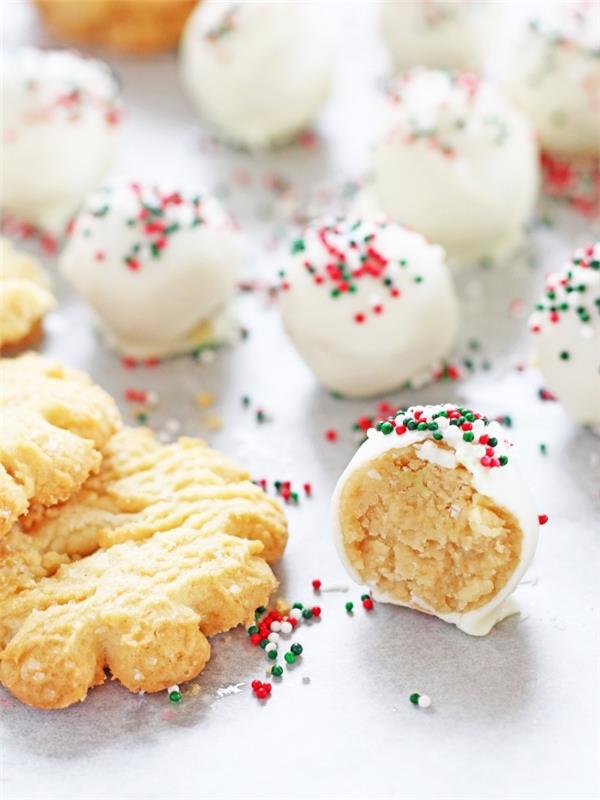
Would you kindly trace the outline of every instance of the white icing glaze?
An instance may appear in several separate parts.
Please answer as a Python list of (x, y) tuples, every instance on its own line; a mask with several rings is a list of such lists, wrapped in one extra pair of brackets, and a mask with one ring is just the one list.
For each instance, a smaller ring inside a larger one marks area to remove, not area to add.
[[(531, 562), (537, 546), (539, 523), (533, 499), (522, 474), (513, 448), (506, 442), (500, 425), (492, 421), (484, 430), (483, 423), (474, 422), (473, 427), (476, 440), (482, 431), (496, 438), (510, 455), (507, 465), (490, 469), (482, 465), (480, 459), (485, 447), (464, 442), (460, 429), (451, 426), (441, 417), (437, 421), (444, 435), (444, 443), (453, 449), (456, 463), (461, 464), (471, 473), (473, 485), (476, 490), (513, 514), (520, 525), (523, 537), (519, 563), (501, 591), (482, 607), (468, 612), (444, 614), (438, 613), (416, 598), (411, 606), (373, 590), (373, 597), (378, 601), (413, 607), (453, 624), (466, 633), (477, 636), (486, 635), (497, 622), (519, 610), (511, 596)], [(341, 559), (351, 577), (359, 584), (365, 583), (350, 561), (345, 551), (339, 517), (340, 500), (345, 484), (353, 472), (378, 458), (387, 451), (424, 443), (415, 449), (419, 457), (449, 469), (453, 468), (453, 462), (437, 453), (428, 431), (406, 431), (401, 437), (393, 433), (386, 435), (372, 427), (368, 432), (367, 439), (358, 450), (338, 480), (331, 502), (331, 525), (335, 542)], [(422, 410), (428, 415), (438, 410), (456, 408), (450, 404), (443, 406), (415, 406), (408, 411)]]
[(230, 140), (251, 147), (263, 147), (289, 139), (311, 124), (329, 94), (333, 60), (332, 46), (324, 29), (316, 20), (311, 9), (301, 2), (271, 3), (267, 2), (239, 3), (223, 3), (216, 0), (203, 0), (189, 19), (182, 41), (181, 54), (181, 76), (190, 97), (200, 112)]
[(539, 10), (539, 15), (525, 21), (521, 33), (514, 38), (514, 46), (510, 52), (507, 89), (525, 113), (529, 115), (538, 132), (542, 146), (546, 149), (567, 155), (582, 154), (600, 155), (600, 14), (597, 3), (584, 0), (567, 3), (548, 3)]
[(479, 71), (489, 56), (493, 41), (497, 37), (500, 7), (495, 3), (466, 0), (388, 0), (381, 5), (381, 26), (382, 34), (390, 50), (397, 69), (405, 69), (417, 65), (435, 68), (451, 68)]
[(2, 57), (2, 134), (1, 163), (2, 209), (53, 234), (60, 234), (86, 194), (97, 186), (114, 160), (121, 109), (118, 99), (118, 86), (108, 66), (102, 62), (84, 58), (70, 51), (47, 51), (25, 48)]
[[(394, 389), (429, 372), (453, 349), (458, 325), (458, 306), (442, 248), (429, 244), (419, 235), (381, 217), (366, 219), (320, 220), (307, 229), (301, 240), (304, 249), (292, 253), (283, 279), (280, 303), (285, 328), (303, 359), (329, 390), (353, 397), (371, 396)], [(352, 276), (347, 289), (334, 298), (332, 294), (340, 280), (331, 276), (343, 260)], [(356, 290), (350, 291), (350, 282)]]
[(531, 125), (494, 87), (473, 75), (415, 68), (397, 79), (390, 91), (382, 133), (376, 146), (373, 163), (373, 192), (379, 206), (390, 216), (444, 247), (451, 258), (464, 261), (497, 255), (515, 246), (522, 238), (524, 226), (532, 213), (537, 196), (539, 181), (537, 150)]
[[(594, 427), (600, 426), (600, 242), (589, 248), (584, 248), (576, 252), (572, 260), (560, 271), (549, 275), (546, 282), (547, 293), (539, 303), (545, 308), (536, 310), (530, 318), (530, 326), (535, 335), (534, 339), (538, 363), (548, 389), (556, 395), (575, 422)], [(581, 260), (585, 264), (596, 263), (598, 267), (578, 265), (573, 260)], [(564, 304), (568, 305), (567, 309), (552, 312), (553, 308), (559, 309)], [(585, 311), (585, 319), (576, 312), (578, 308)], [(548, 298), (548, 292), (553, 293), (554, 297)]]
[(226, 306), (233, 293), (240, 260), (240, 240), (231, 220), (213, 197), (195, 196), (122, 182), (102, 188), (91, 195), (75, 220), (66, 246), (60, 258), (61, 270), (96, 313), (111, 345), (123, 353), (137, 357), (162, 356), (191, 351), (198, 345), (221, 340), (228, 334), (223, 325), (227, 321)]

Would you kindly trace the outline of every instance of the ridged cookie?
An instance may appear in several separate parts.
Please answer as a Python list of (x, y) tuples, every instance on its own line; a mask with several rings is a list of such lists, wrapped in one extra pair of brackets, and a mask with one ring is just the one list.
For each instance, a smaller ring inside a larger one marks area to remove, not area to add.
[(19, 700), (39, 708), (58, 709), (84, 699), (89, 688), (105, 681), (105, 667), (130, 690), (154, 692), (194, 677), (202, 670), (211, 655), (207, 637), (250, 620), (255, 607), (266, 604), (277, 583), (268, 565), (260, 556), (262, 544), (218, 533), (208, 535), (190, 528), (178, 528), (141, 542), (126, 542), (62, 567), (54, 576), (37, 581), (22, 579), (18, 559), (3, 562), (0, 573), (0, 680)]
[(0, 359), (0, 536), (6, 533), (17, 519), (24, 514), (35, 504), (49, 506), (65, 500), (84, 483), (90, 474), (98, 470), (101, 459), (100, 450), (120, 425), (120, 417), (113, 400), (83, 373), (63, 366), (58, 362), (30, 353), (14, 359)]
[(55, 300), (51, 293), (48, 277), (34, 258), (25, 253), (14, 250), (9, 241), (5, 239), (0, 239), (0, 350), (21, 347), (33, 342), (41, 332), (41, 322), (45, 314), (55, 306)]
[[(269, 563), (281, 557), (287, 541), (286, 519), (280, 504), (251, 482), (248, 472), (199, 440), (184, 437), (171, 445), (160, 444), (150, 430), (125, 428), (111, 438), (104, 451), (104, 457), (99, 473), (88, 480), (81, 490), (60, 506), (41, 510), (22, 522), (22, 528), (32, 535), (40, 558), (40, 567), (50, 572), (60, 563), (124, 541), (145, 539), (160, 531), (167, 531), (180, 526), (192, 527), (207, 532), (222, 532), (240, 537), (259, 540), (264, 546), (263, 556)], [(22, 534), (17, 532), (7, 539), (6, 546), (19, 550)]]

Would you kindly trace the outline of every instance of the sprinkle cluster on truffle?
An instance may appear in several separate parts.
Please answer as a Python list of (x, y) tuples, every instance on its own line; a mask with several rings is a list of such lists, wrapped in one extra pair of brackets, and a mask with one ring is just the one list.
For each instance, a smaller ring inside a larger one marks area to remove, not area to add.
[(567, 50), (576, 51), (592, 59), (600, 59), (600, 47), (597, 36), (594, 32), (593, 9), (595, 4), (587, 2), (566, 4), (561, 10), (553, 15), (549, 15), (532, 17), (528, 22), (528, 29), (537, 36), (547, 49), (544, 62), (545, 72), (557, 67), (554, 56), (558, 52)]
[[(397, 110), (390, 136), (392, 140), (399, 138), (406, 146), (423, 141), (445, 158), (453, 159), (461, 147), (471, 137), (479, 142), (487, 142), (493, 146), (502, 146), (506, 141), (510, 132), (509, 123), (505, 116), (497, 112), (484, 89), (485, 85), (478, 74), (449, 70), (437, 70), (434, 74), (417, 68), (405, 73), (388, 87), (388, 98), (393, 108)], [(440, 80), (445, 80), (446, 84), (441, 92), (434, 84)], [(422, 97), (431, 98), (424, 103)]]
[[(76, 231), (86, 237), (91, 236), (99, 220), (117, 214), (123, 217), (122, 224), (133, 234), (123, 238), (126, 248), (120, 257), (125, 267), (134, 272), (140, 270), (147, 261), (159, 259), (167, 248), (172, 237), (181, 231), (193, 229), (211, 220), (202, 197), (198, 195), (187, 197), (177, 191), (164, 191), (155, 186), (142, 187), (138, 182), (132, 182), (126, 186), (130, 196), (129, 213), (124, 213), (122, 206), (112, 204), (114, 190), (112, 186), (103, 187), (93, 195), (84, 211), (76, 218), (69, 230), (69, 236)], [(100, 264), (105, 260), (106, 255), (101, 245), (95, 254), (95, 260)]]
[[(43, 73), (32, 78), (32, 68), (25, 64), (21, 85), (22, 108), (19, 121), (24, 125), (33, 125), (46, 123), (58, 118), (71, 124), (79, 123), (88, 108), (99, 111), (103, 116), (107, 126), (114, 126), (121, 121), (123, 109), (120, 99), (118, 85), (110, 76), (108, 68), (97, 61), (99, 73), (106, 71), (106, 75), (74, 74), (73, 69), (66, 73), (61, 81), (57, 82), (55, 73), (49, 80)], [(14, 140), (17, 136), (16, 131), (4, 128), (3, 137), (4, 142)], [(44, 62), (38, 64), (38, 73), (43, 68)], [(109, 82), (102, 79), (110, 78)]]
[[(540, 333), (545, 324), (558, 325), (566, 315), (575, 316), (583, 327), (582, 334), (591, 336), (593, 332), (591, 326), (593, 319), (600, 320), (600, 242), (577, 250), (570, 261), (562, 271), (549, 274), (546, 282), (545, 295), (536, 305), (530, 320), (530, 328), (533, 333)], [(568, 352), (564, 351), (560, 358), (568, 361)]]
[(402, 410), (380, 422), (368, 432), (368, 437), (394, 435), (398, 440), (398, 446), (402, 446), (402, 439), (406, 434), (417, 433), (420, 441), (430, 439), (436, 442), (444, 442), (454, 449), (458, 446), (470, 448), (473, 459), (486, 468), (504, 467), (509, 463), (508, 444), (502, 437), (502, 432), (498, 422), (487, 418), (475, 411), (450, 404), (429, 406), (414, 406), (406, 410)]
[[(424, 282), (424, 276), (416, 271), (406, 258), (391, 258), (380, 249), (379, 236), (391, 223), (386, 220), (365, 220), (349, 218), (340, 218), (320, 227), (308, 229), (304, 238), (297, 239), (292, 243), (291, 252), (293, 256), (302, 259), (304, 268), (317, 286), (321, 286), (334, 301), (358, 294), (365, 279), (370, 279), (367, 288), (372, 293), (374, 279), (381, 285), (385, 298), (391, 301), (401, 298), (402, 292), (398, 285), (400, 274), (405, 270), (416, 286)], [(376, 317), (384, 313), (385, 305), (381, 298), (366, 299), (365, 310), (354, 314), (354, 323), (364, 324), (369, 317)], [(308, 238), (318, 240), (320, 246), (316, 255), (306, 256)], [(293, 288), (284, 271), (280, 271), (280, 290), (287, 291)]]

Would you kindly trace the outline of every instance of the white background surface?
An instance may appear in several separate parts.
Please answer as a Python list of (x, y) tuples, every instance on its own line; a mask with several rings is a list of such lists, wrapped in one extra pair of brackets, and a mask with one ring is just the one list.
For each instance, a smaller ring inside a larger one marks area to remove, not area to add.
[[(300, 667), (286, 675), (264, 707), (251, 696), (249, 681), (264, 675), (265, 655), (249, 646), (242, 630), (216, 638), (209, 667), (196, 680), (202, 691), (173, 708), (164, 695), (137, 697), (112, 684), (93, 691), (85, 703), (61, 712), (40, 712), (23, 706), (0, 690), (0, 796), (8, 798), (114, 798), (469, 798), (584, 799), (598, 797), (599, 693), (598, 687), (599, 621), (597, 608), (600, 524), (600, 441), (571, 425), (558, 405), (537, 400), (541, 377), (532, 369), (517, 373), (515, 364), (528, 362), (531, 344), (520, 308), (529, 309), (548, 269), (556, 267), (572, 246), (592, 237), (580, 219), (564, 217), (558, 229), (535, 228), (524, 255), (489, 270), (467, 269), (458, 277), (465, 318), (460, 354), (471, 337), (481, 340), (481, 350), (469, 353), (479, 367), (469, 380), (386, 397), (394, 403), (459, 400), (493, 415), (510, 413), (540, 511), (549, 514), (535, 562), (518, 593), (523, 613), (500, 624), (486, 639), (474, 639), (437, 620), (410, 611), (380, 605), (368, 616), (360, 606), (360, 588), (313, 597), (311, 579), (348, 584), (330, 541), (327, 522), (328, 499), (336, 479), (357, 446), (350, 424), (363, 413), (375, 414), (376, 402), (335, 401), (317, 386), (284, 337), (276, 309), (262, 293), (239, 297), (238, 312), (251, 336), (207, 367), (182, 358), (151, 370), (125, 371), (93, 334), (88, 313), (62, 286), (60, 309), (50, 321), (45, 350), (86, 369), (121, 401), (126, 386), (157, 389), (162, 403), (150, 420), (156, 428), (171, 416), (182, 421), (185, 434), (200, 435), (248, 465), (256, 478), (312, 481), (315, 496), (289, 512), (291, 542), (277, 573), (287, 598), (321, 604), (324, 618), (295, 636), (306, 648)], [(338, 72), (334, 95), (320, 122), (321, 146), (313, 151), (295, 147), (258, 157), (206, 146), (206, 138), (180, 89), (173, 56), (144, 61), (110, 59), (123, 80), (128, 110), (119, 169), (131, 176), (217, 189), (249, 235), (247, 275), (273, 282), (279, 261), (273, 246), (295, 208), (307, 212), (306, 190), (325, 206), (329, 189), (359, 176), (366, 165), (379, 84), (388, 64), (377, 37), (375, 3), (344, 3), (327, 10), (335, 24)], [(5, 3), (6, 45), (46, 41), (26, 3)], [(213, 390), (225, 427), (216, 435), (200, 426), (195, 394)], [(239, 400), (245, 393), (273, 419), (260, 427)], [(265, 176), (274, 171), (292, 182), (283, 198), (266, 187)], [(407, 701), (413, 690), (431, 695), (433, 706), (426, 712)], [(331, 426), (339, 431), (340, 442), (327, 443), (322, 433)], [(358, 606), (353, 619), (342, 607), (349, 598)], [(544, 458), (537, 447), (543, 441), (549, 450)], [(236, 694), (222, 690), (241, 683)]]

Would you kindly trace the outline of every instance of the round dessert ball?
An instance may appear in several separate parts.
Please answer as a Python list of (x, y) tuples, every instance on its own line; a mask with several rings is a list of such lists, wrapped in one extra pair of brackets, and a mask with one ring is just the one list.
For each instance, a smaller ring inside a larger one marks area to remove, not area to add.
[(390, 50), (396, 69), (403, 70), (415, 66), (480, 71), (487, 59), (498, 32), (499, 13), (500, 7), (494, 3), (463, 0), (389, 0), (381, 5), (381, 28), (383, 36)]
[(333, 60), (332, 47), (326, 32), (317, 22), (310, 7), (300, 2), (272, 3), (266, 2), (240, 3), (224, 3), (217, 0), (204, 0), (190, 18), (183, 37), (181, 52), (181, 69), (182, 79), (192, 101), (198, 109), (221, 133), (226, 140), (252, 148), (262, 148), (289, 140), (312, 123), (328, 95), (331, 81)]
[(373, 163), (373, 201), (388, 215), (444, 247), (452, 260), (471, 261), (498, 255), (514, 246), (521, 238), (536, 201), (539, 182), (537, 149), (531, 124), (491, 85), (472, 74), (421, 69), (416, 69), (403, 74), (390, 88), (382, 133), (376, 146)]
[(558, 399), (575, 422), (593, 427), (600, 433), (600, 241), (595, 244), (577, 251), (563, 269), (548, 276), (546, 282), (546, 290), (530, 319), (530, 327), (535, 336), (537, 359), (547, 387)]
[(519, 610), (510, 597), (527, 569), (536, 549), (540, 521), (531, 494), (510, 444), (506, 442), (500, 425), (469, 409), (446, 405), (416, 406), (397, 413), (368, 431), (367, 437), (338, 481), (332, 500), (331, 523), (340, 556), (351, 577), (359, 583), (368, 585), (375, 600), (408, 607), (439, 617), (471, 635), (486, 635), (497, 622)]
[(528, 114), (538, 132), (542, 147), (550, 151), (569, 156), (580, 154), (600, 155), (600, 26), (597, 3), (572, 2), (568, 3), (549, 3), (539, 10), (539, 14), (525, 21), (520, 34), (514, 38), (507, 79), (507, 89), (524, 112)]
[(317, 220), (292, 246), (291, 257), (281, 280), (280, 303), (284, 326), (302, 358), (329, 391), (351, 397), (367, 397), (390, 391), (411, 382), (422, 382), (431, 377), (454, 346), (458, 325), (458, 305), (442, 248), (429, 244), (419, 235), (383, 218)]
[(40, 0), (34, 0), (44, 20), (55, 35), (79, 43), (104, 46), (116, 51), (138, 55), (146, 55), (175, 47), (178, 43), (184, 24), (196, 4), (195, 0), (123, 0)]
[(3, 56), (1, 61), (3, 76), (1, 95), (2, 100), (1, 203), (3, 211), (54, 234), (62, 233), (66, 224), (85, 196), (98, 185), (113, 162), (116, 152), (118, 127), (122, 111), (117, 83), (107, 64), (65, 51), (41, 51), (30, 47)]
[(138, 184), (121, 182), (101, 188), (89, 197), (72, 225), (66, 246), (60, 257), (60, 270), (94, 311), (109, 345), (122, 354), (141, 358), (190, 353), (203, 346), (216, 344), (228, 338), (231, 324), (227, 306), (235, 287), (240, 257), (239, 236), (231, 220), (214, 198)]

